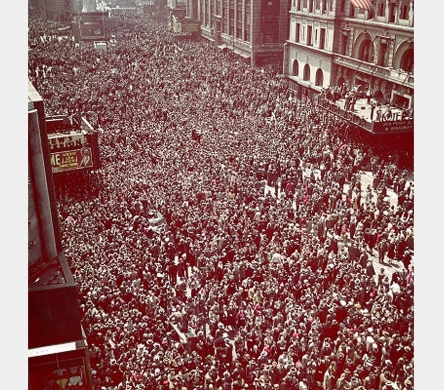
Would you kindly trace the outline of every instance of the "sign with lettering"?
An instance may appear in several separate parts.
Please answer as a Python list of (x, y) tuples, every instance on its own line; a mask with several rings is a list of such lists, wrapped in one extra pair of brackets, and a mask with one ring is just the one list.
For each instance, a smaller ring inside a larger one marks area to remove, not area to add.
[(89, 168), (93, 168), (93, 164), (92, 151), (90, 147), (85, 147), (80, 149), (51, 153), (51, 165), (53, 173), (57, 173), (74, 170), (81, 169)]
[(82, 133), (62, 134), (54, 134), (56, 133), (48, 135), (50, 153), (51, 152), (59, 151), (67, 148), (80, 147), (85, 146), (88, 142), (86, 137)]
[(181, 26), (181, 32), (187, 32), (196, 33), (200, 31), (200, 24), (194, 23), (182, 23)]
[(373, 132), (380, 134), (390, 133), (413, 132), (414, 130), (414, 119), (407, 119), (405, 120), (397, 120), (393, 121), (375, 122), (373, 124)]

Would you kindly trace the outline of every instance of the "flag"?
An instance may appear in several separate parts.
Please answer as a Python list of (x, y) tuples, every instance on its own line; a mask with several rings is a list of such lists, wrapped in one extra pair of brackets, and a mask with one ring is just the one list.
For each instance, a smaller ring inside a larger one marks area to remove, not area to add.
[(375, 13), (373, 4), (372, 0), (350, 0), (351, 4), (357, 8), (363, 9), (368, 11), (368, 19), (372, 19), (373, 18)]
[(364, 9), (370, 12), (373, 10), (373, 5), (371, 0), (350, 0), (351, 3), (356, 7), (362, 9)]

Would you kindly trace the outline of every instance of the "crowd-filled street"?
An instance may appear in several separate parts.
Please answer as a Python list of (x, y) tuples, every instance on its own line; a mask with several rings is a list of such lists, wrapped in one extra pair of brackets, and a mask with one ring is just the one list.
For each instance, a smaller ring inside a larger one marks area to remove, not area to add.
[[(54, 177), (63, 248), (77, 286), (83, 328), (87, 336), (95, 389), (117, 390), (150, 389), (299, 389), (412, 390), (414, 383), (414, 189), (413, 164), (396, 145), (369, 140), (361, 130), (322, 109), (311, 98), (295, 96), (274, 66), (254, 68), (203, 40), (175, 40), (166, 26), (136, 16), (108, 19), (106, 28), (117, 36), (118, 45), (103, 52), (84, 42), (78, 45), (70, 38), (60, 38), (57, 22), (38, 19), (29, 20), (29, 78), (44, 99), (46, 115), (85, 116), (100, 132), (101, 168), (95, 171), (68, 173)], [(150, 228), (150, 211), (160, 211), (168, 225), (168, 231), (159, 233)]]

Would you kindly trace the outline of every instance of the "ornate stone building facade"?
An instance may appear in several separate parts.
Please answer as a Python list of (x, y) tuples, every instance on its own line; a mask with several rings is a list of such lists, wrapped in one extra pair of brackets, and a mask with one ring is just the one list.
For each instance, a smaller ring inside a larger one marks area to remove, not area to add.
[(192, 20), (200, 21), (201, 27), (201, 33), (203, 37), (215, 43), (222, 50), (230, 51), (254, 66), (258, 65), (273, 64), (282, 67), (284, 43), (288, 37), (289, 5), (289, 0), (276, 0), (270, 1), (262, 0), (187, 0), (187, 17)]
[(369, 9), (363, 9), (353, 6), (354, 0), (291, 0), (289, 37), (285, 45), (284, 64), (284, 74), (295, 88), (307, 94), (317, 92), (330, 86), (340, 86), (345, 83), (351, 86), (361, 85), (360, 91), (371, 90), (372, 96), (384, 102), (408, 108), (413, 107), (414, 83), (414, 33), (413, 0), (384, 0), (368, 1)]

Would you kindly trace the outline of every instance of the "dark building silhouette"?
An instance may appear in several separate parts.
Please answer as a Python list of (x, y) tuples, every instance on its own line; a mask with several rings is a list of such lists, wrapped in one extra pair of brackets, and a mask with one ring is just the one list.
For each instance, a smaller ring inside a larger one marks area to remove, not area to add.
[(56, 383), (60, 385), (75, 384), (87, 390), (92, 390), (87, 343), (81, 326), (76, 285), (64, 255), (61, 243), (49, 151), (43, 100), (30, 82), (28, 92), (28, 268), (28, 388), (34, 390), (46, 389), (48, 384)]

